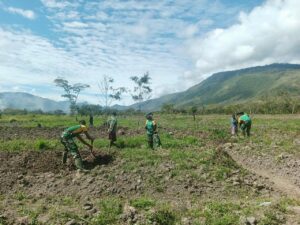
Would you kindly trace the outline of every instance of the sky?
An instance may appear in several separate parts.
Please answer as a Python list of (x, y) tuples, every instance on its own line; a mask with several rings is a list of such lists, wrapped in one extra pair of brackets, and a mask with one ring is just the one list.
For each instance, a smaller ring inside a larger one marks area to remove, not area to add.
[[(185, 90), (217, 72), (273, 63), (300, 63), (300, 0), (134, 0), (74, 0), (70, 1), (60, 0), (0, 0), (0, 91), (22, 91), (56, 100), (62, 100), (63, 91), (52, 82), (58, 77), (66, 78), (70, 83), (85, 83), (91, 86), (80, 94), (79, 100), (97, 104), (101, 103), (101, 95), (98, 85), (105, 74), (115, 79), (114, 87), (124, 86), (132, 90), (134, 86), (130, 76), (141, 76), (148, 71), (151, 77), (152, 99), (166, 94)], [(126, 105), (134, 103), (129, 94), (125, 94), (122, 100), (114, 103)]]

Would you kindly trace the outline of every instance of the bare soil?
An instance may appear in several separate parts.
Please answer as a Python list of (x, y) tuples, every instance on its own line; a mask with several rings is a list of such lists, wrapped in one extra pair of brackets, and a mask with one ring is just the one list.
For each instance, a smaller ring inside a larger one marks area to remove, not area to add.
[(295, 158), (291, 155), (287, 154), (281, 154), (277, 156), (273, 156), (272, 154), (257, 154), (253, 153), (255, 147), (250, 143), (244, 146), (237, 144), (226, 143), (224, 147), (226, 152), (241, 166), (246, 169), (260, 176), (267, 178), (274, 183), (274, 188), (284, 193), (291, 198), (295, 198), (300, 199), (300, 159)]

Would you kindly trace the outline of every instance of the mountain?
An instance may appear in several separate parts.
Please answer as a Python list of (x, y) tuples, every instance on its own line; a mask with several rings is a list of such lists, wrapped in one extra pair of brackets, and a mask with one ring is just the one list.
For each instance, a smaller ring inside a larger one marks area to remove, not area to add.
[(246, 101), (252, 101), (267, 95), (270, 96), (278, 94), (281, 91), (286, 91), (300, 96), (300, 65), (292, 64), (270, 64), (272, 65), (261, 66), (232, 71), (222, 72), (214, 74), (207, 79), (183, 92), (166, 95), (159, 98), (146, 101), (139, 104), (135, 104), (131, 106), (137, 110), (140, 106), (143, 111), (152, 111), (159, 110), (163, 104), (174, 104), (174, 106), (178, 108), (182, 107), (207, 105), (216, 104), (229, 104)]
[(45, 98), (39, 97), (28, 93), (18, 92), (4, 92), (0, 93), (0, 109), (10, 108), (17, 109), (26, 109), (31, 111), (34, 110), (39, 110), (39, 109), (45, 112), (60, 110), (67, 112), (69, 111), (69, 103), (65, 101), (58, 102), (56, 101)]

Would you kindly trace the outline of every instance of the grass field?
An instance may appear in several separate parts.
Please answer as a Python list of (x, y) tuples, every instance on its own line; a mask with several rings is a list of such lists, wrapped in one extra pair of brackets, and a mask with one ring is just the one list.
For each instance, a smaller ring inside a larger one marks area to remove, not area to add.
[[(180, 115), (154, 115), (159, 125), (158, 129), (162, 142), (162, 147), (153, 151), (148, 149), (143, 116), (123, 116), (118, 118), (118, 128), (124, 131), (124, 135), (119, 135), (117, 143), (119, 147), (108, 148), (108, 143), (105, 123), (106, 117), (95, 117), (95, 128), (90, 129), (92, 136), (97, 137), (94, 145), (101, 160), (95, 161), (84, 146), (79, 144), (82, 155), (90, 169), (89, 174), (80, 174), (74, 169), (71, 157), (66, 166), (61, 165), (61, 154), (63, 147), (59, 141), (60, 134), (65, 127), (76, 124), (75, 117), (39, 115), (13, 116), (3, 115), (0, 121), (0, 155), (1, 159), (0, 172), (1, 177), (0, 200), (0, 224), (21, 224), (22, 220), (26, 224), (164, 224), (199, 224), (216, 225), (245, 224), (253, 217), (258, 224), (264, 225), (297, 223), (298, 215), (291, 208), (298, 207), (300, 202), (297, 198), (274, 189), (271, 181), (250, 172), (236, 163), (224, 149), (230, 145), (233, 151), (240, 151), (241, 155), (267, 158), (269, 163), (274, 159), (274, 166), (284, 163), (282, 159), (300, 159), (299, 151), (300, 135), (300, 116), (280, 115), (276, 116), (258, 115), (253, 116), (252, 138), (230, 137), (230, 116), (222, 115), (197, 116), (194, 122), (192, 116)], [(89, 118), (77, 117), (82, 120)], [(36, 126), (41, 123), (41, 128)]]

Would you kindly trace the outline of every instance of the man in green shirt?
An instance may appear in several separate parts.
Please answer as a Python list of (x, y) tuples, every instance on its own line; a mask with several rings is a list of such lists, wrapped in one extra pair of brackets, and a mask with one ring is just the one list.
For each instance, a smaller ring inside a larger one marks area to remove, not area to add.
[(155, 120), (153, 119), (153, 115), (152, 113), (148, 113), (146, 116), (146, 120), (147, 119), (145, 124), (145, 128), (147, 132), (148, 141), (148, 145), (151, 149), (155, 149), (153, 147), (153, 138), (155, 131), (156, 133), (157, 126)]
[(109, 118), (108, 123), (109, 127), (108, 131), (110, 143), (109, 147), (112, 147), (113, 144), (114, 146), (117, 139), (116, 133), (117, 131), (117, 123), (116, 112), (113, 112), (111, 117)]
[(72, 155), (75, 161), (75, 166), (76, 164), (77, 169), (84, 170), (82, 160), (76, 144), (74, 138), (76, 137), (79, 141), (87, 146), (92, 150), (93, 146), (85, 141), (80, 135), (83, 133), (85, 134), (86, 138), (92, 141), (95, 139), (93, 138), (92, 138), (88, 132), (88, 126), (87, 128), (86, 123), (83, 119), (78, 126), (76, 125), (68, 128), (62, 133), (61, 138), (61, 143), (65, 146), (65, 150), (63, 154), (63, 160), (62, 158), (63, 163), (66, 163), (67, 159), (68, 151)]
[(239, 117), (238, 122), (242, 131), (243, 135), (246, 136), (246, 133), (248, 137), (250, 137), (250, 133), (252, 122), (252, 121), (249, 115), (243, 112), (237, 114)]

